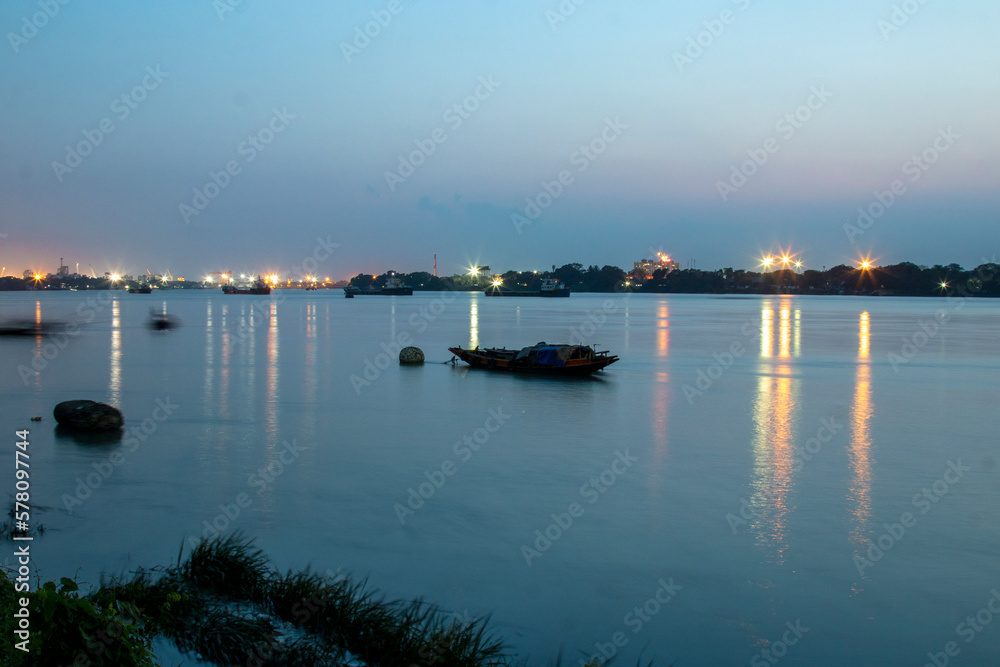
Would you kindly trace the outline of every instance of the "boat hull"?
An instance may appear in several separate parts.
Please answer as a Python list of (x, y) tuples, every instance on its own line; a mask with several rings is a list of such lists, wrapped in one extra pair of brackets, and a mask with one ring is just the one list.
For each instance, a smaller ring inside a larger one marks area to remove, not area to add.
[(355, 296), (384, 296), (389, 295), (408, 296), (413, 294), (413, 289), (410, 287), (397, 287), (374, 289), (365, 289), (346, 287), (344, 289), (346, 298), (352, 298)]
[(505, 297), (530, 297), (553, 298), (570, 297), (570, 289), (560, 289), (545, 291), (523, 291), (509, 290), (497, 287), (491, 287), (484, 291), (484, 296)]
[(553, 365), (535, 362), (530, 356), (526, 358), (522, 353), (533, 349), (514, 350), (490, 348), (468, 350), (460, 347), (448, 348), (454, 355), (474, 368), (501, 372), (559, 376), (583, 376), (592, 374), (620, 360), (616, 355), (611, 355), (606, 351), (596, 352), (585, 346), (552, 346), (556, 347), (572, 347), (580, 351), (578, 357), (567, 359), (559, 365)]
[(222, 288), (224, 294), (258, 295), (269, 295), (272, 289), (268, 287), (256, 288), (248, 288), (244, 289), (226, 286)]

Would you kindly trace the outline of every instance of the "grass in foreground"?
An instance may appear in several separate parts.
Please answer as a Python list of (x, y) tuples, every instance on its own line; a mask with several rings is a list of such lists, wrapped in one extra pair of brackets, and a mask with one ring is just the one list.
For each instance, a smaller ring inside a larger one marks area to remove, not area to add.
[[(81, 596), (75, 581), (64, 578), (58, 588), (50, 581), (34, 593), (15, 593), (13, 582), (6, 576), (0, 584), (0, 655), (12, 657), (2, 663), (11, 665), (138, 666), (157, 665), (150, 646), (156, 635), (170, 639), (180, 650), (219, 665), (285, 666), (442, 667), (521, 667), (524, 663), (513, 656), (503, 642), (487, 631), (488, 619), (458, 619), (426, 601), (389, 601), (362, 581), (325, 577), (307, 570), (278, 573), (254, 542), (237, 534), (204, 541), (173, 566), (142, 570), (129, 577), (107, 578), (95, 592)], [(30, 595), (31, 654), (13, 649), (17, 598)]]

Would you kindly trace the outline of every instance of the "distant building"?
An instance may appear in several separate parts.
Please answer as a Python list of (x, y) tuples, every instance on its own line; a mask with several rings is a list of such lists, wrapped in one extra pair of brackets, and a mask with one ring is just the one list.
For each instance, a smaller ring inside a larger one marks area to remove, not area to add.
[(69, 277), (69, 267), (63, 264), (63, 258), (60, 258), (60, 264), (57, 270), (56, 275), (60, 277)]
[(658, 253), (657, 259), (644, 259), (634, 262), (634, 267), (631, 276), (632, 280), (642, 280), (652, 278), (655, 271), (662, 269), (670, 272), (679, 270), (679, 264), (663, 253)]

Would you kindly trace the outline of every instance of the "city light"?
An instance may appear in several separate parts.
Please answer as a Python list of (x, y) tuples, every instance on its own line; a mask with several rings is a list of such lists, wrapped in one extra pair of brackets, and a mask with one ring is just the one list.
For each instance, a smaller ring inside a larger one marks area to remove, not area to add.
[(213, 281), (212, 277), (210, 276), (205, 276), (204, 281), (204, 282), (208, 283), (212, 283)]
[(774, 262), (774, 258), (770, 256), (766, 256), (762, 259), (762, 263), (765, 269), (770, 269)]
[(120, 275), (116, 273), (110, 275), (110, 279), (112, 282), (116, 282), (120, 280)]
[(492, 282), (493, 287), (498, 287), (502, 286), (502, 280), (499, 278), (495, 278)]

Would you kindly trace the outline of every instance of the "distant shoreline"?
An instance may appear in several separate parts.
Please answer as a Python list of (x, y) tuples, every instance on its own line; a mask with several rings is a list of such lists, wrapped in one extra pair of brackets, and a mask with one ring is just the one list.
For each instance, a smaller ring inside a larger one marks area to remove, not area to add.
[[(462, 275), (439, 277), (426, 272), (400, 273), (390, 270), (380, 275), (358, 274), (345, 283), (312, 276), (268, 277), (271, 289), (339, 290), (348, 285), (365, 290), (381, 288), (391, 281), (412, 288), (414, 292), (480, 292), (492, 285), (519, 291), (538, 291), (544, 279), (564, 285), (576, 293), (597, 293), (759, 295), (891, 296), (953, 296), (1000, 297), (1000, 265), (990, 262), (969, 270), (955, 264), (926, 267), (907, 262), (886, 266), (874, 266), (866, 261), (859, 266), (838, 265), (823, 271), (809, 269), (795, 270), (790, 265), (770, 271), (759, 272), (728, 268), (709, 271), (678, 268), (674, 265), (637, 265), (630, 275), (616, 266), (588, 267), (572, 263), (546, 272), (508, 272), (490, 275), (488, 267)], [(121, 291), (147, 284), (156, 289), (220, 289), (213, 281), (168, 281), (153, 279), (142, 281), (119, 279), (115, 276), (99, 278), (90, 276), (50, 274), (31, 278), (0, 277), (0, 291)]]

